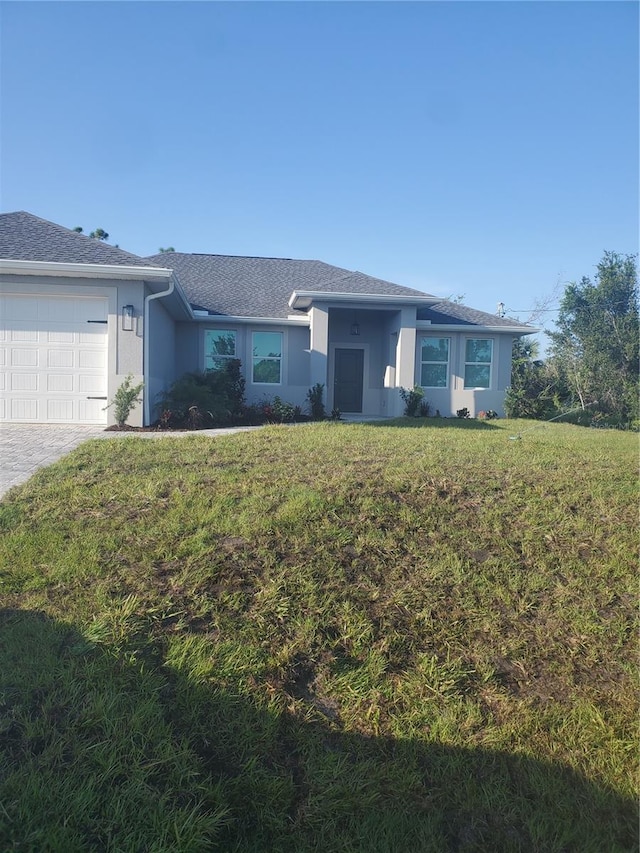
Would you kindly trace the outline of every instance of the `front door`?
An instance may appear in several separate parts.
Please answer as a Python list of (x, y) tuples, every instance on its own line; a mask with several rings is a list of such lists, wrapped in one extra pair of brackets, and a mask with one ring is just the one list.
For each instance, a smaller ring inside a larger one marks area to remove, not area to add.
[(364, 350), (355, 348), (335, 348), (334, 384), (334, 405), (340, 412), (353, 413), (362, 413), (363, 396)]

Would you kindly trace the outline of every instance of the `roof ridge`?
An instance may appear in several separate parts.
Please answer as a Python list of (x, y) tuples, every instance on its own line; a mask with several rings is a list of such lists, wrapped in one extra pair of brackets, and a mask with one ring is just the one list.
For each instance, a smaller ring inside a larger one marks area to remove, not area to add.
[[(1, 213), (0, 216), (9, 216), (22, 215), (45, 224), (79, 238), (83, 238), (87, 240), (92, 240), (97, 239), (85, 234), (74, 230), (58, 223), (51, 221), (25, 210)], [(120, 247), (109, 243), (105, 241), (98, 241), (103, 245), (107, 246), (126, 255), (136, 258), (138, 260), (145, 260), (142, 257)]]
[[(328, 266), (335, 266), (319, 259), (305, 258), (292, 258), (280, 256), (263, 256), (242, 255), (219, 253), (191, 252), (182, 252), (177, 251), (173, 252), (157, 253), (147, 256), (141, 256), (151, 258), (162, 254), (216, 258), (228, 258), (245, 259), (266, 260), (287, 261), (309, 263), (319, 263)], [(337, 269), (343, 269), (339, 267), (334, 267)]]

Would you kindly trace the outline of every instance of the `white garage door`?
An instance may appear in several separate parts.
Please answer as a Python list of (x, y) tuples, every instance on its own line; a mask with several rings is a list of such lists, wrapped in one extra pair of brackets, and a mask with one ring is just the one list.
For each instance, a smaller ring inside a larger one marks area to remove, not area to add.
[(29, 296), (5, 294), (0, 297), (0, 420), (18, 422), (106, 424), (107, 366), (107, 299), (40, 295)]

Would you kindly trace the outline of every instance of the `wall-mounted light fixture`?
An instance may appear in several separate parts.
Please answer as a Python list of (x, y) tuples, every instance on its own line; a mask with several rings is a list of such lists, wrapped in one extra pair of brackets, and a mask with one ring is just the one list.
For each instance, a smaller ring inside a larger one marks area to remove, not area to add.
[(134, 306), (129, 304), (130, 305), (124, 305), (122, 309), (122, 331), (133, 331), (134, 327)]
[(357, 318), (354, 318), (354, 322), (352, 324), (350, 328), (350, 334), (353, 336), (359, 336), (360, 334), (360, 326), (357, 320)]

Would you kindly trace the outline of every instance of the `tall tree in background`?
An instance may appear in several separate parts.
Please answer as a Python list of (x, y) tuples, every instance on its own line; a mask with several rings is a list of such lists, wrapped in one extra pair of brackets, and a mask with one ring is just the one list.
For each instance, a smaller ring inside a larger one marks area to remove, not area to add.
[(505, 395), (505, 411), (508, 417), (517, 418), (549, 419), (558, 413), (562, 397), (566, 395), (566, 389), (552, 364), (539, 359), (539, 347), (537, 342), (528, 336), (514, 339), (512, 351), (512, 364), (511, 383)]
[[(88, 235), (91, 238), (97, 239), (101, 241), (105, 241), (108, 240), (109, 236), (108, 232), (101, 228), (97, 228)], [(71, 230), (79, 233), (83, 233), (83, 229), (81, 226), (77, 226)]]
[(636, 256), (623, 256), (613, 252), (606, 252), (598, 265), (594, 281), (584, 276), (580, 283), (572, 283), (567, 286), (561, 302), (556, 331), (551, 333), (551, 360), (571, 390), (573, 397), (583, 408), (597, 401), (597, 410), (629, 420), (638, 418), (639, 324)]

